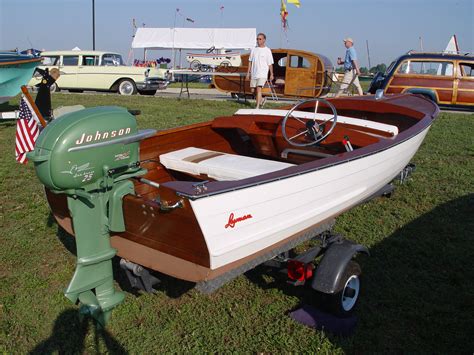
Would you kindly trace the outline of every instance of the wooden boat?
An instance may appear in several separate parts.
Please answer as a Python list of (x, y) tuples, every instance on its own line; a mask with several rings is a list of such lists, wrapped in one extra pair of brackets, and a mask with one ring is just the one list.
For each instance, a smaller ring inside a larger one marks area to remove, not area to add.
[[(438, 112), (437, 106), (428, 100), (411, 95), (401, 95), (376, 100), (372, 97), (339, 98), (330, 100), (336, 108), (338, 114), (337, 123), (331, 133), (317, 146), (294, 147), (285, 140), (282, 131), (282, 122), (288, 110), (240, 110), (233, 116), (216, 118), (208, 122), (161, 131), (140, 143), (140, 162), (148, 171), (144, 179), (159, 184), (158, 188), (135, 180), (136, 196), (129, 195), (124, 198), (124, 211), (126, 231), (112, 236), (112, 244), (118, 251), (118, 255), (152, 269), (186, 280), (197, 282), (214, 278), (296, 237), (305, 231), (338, 215), (368, 198), (399, 174), (417, 151)], [(66, 203), (65, 195), (48, 193), (48, 201), (59, 224), (70, 234), (74, 233)], [(290, 136), (304, 129), (299, 121), (314, 114), (314, 103), (309, 102), (301, 105), (293, 115), (298, 118), (287, 125)], [(317, 120), (327, 120), (331, 114), (328, 107), (321, 103)], [(160, 207), (164, 202), (168, 205), (180, 204), (181, 208), (163, 212)], [(343, 142), (348, 137), (354, 150), (347, 152)]]
[(20, 91), (21, 86), (26, 84), (31, 78), (36, 67), (40, 64), (41, 58), (37, 58), (25, 55), (20, 55), (15, 52), (0, 52), (0, 104), (6, 102), (13, 97), (17, 95)]
[[(263, 91), (263, 95), (272, 95), (271, 89), (273, 89), (273, 94), (280, 97), (318, 97), (327, 94), (331, 88), (332, 63), (328, 58), (322, 55), (300, 50), (284, 49), (272, 49), (274, 63), (273, 67), (275, 80), (272, 84), (272, 88), (266, 86)], [(215, 75), (213, 81), (216, 88), (220, 91), (237, 95), (241, 95), (250, 94), (250, 81), (240, 77), (235, 77), (221, 76)], [(246, 73), (248, 69), (248, 64), (249, 54), (241, 55), (242, 61), (241, 67), (217, 68), (218, 72), (239, 72)]]
[[(386, 97), (369, 96), (306, 100), (291, 108), (276, 110), (241, 109), (231, 116), (218, 117), (208, 122), (153, 133), (137, 131), (135, 118), (122, 109), (109, 107), (86, 109), (64, 115), (48, 126), (39, 137), (34, 153), (27, 156), (34, 162), (37, 174), (47, 188), (47, 199), (57, 223), (68, 232), (77, 236), (78, 262), (76, 272), (66, 292), (68, 299), (86, 304), (92, 316), (100, 308), (105, 316), (95, 317), (105, 323), (112, 308), (123, 300), (123, 295), (113, 291), (111, 258), (116, 254), (105, 237), (110, 233), (112, 246), (123, 260), (123, 265), (151, 289), (150, 283), (144, 280), (143, 267), (196, 283), (200, 290), (210, 292), (242, 273), (330, 229), (335, 217), (355, 206), (374, 197), (405, 169), (423, 141), (439, 111), (436, 104), (420, 96), (405, 94)], [(311, 249), (296, 260), (288, 261), (288, 275), (298, 285), (308, 282), (315, 291), (330, 295), (341, 312), (351, 312), (356, 302), (360, 286), (358, 278), (361, 269), (350, 260), (358, 252), (367, 252), (366, 248), (335, 236), (328, 239), (323, 237), (320, 249)], [(316, 271), (312, 273), (314, 258), (322, 255)]]

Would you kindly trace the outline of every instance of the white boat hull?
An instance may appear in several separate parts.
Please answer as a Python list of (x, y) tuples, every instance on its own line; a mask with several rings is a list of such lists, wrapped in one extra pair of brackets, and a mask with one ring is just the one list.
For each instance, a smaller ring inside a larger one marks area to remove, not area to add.
[[(337, 215), (371, 196), (392, 180), (410, 161), (415, 154), (429, 130), (428, 126), (425, 130), (407, 140), (385, 150), (325, 168), (254, 186), (201, 198), (190, 202), (205, 239), (210, 254), (210, 269), (216, 269), (263, 250), (329, 218)], [(243, 216), (241, 221), (230, 223), (229, 219), (232, 214), (234, 221)]]

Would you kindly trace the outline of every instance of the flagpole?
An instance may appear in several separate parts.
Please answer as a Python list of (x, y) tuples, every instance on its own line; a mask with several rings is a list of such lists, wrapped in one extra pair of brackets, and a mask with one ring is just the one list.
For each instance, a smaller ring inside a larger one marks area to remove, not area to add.
[(35, 111), (36, 115), (38, 118), (40, 122), (43, 127), (46, 127), (47, 123), (46, 121), (41, 114), (33, 100), (26, 86), (24, 84), (22, 87), (21, 85), (21, 90), (24, 95), (30, 104), (31, 108)]

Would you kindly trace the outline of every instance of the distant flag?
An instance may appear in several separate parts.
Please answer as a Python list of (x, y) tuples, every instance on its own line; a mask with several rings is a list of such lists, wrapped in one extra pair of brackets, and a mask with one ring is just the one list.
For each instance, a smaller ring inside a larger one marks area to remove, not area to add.
[(288, 14), (285, 1), (283, 0), (281, 0), (281, 5), (280, 12), (282, 24), (283, 29), (287, 30), (288, 23), (287, 18)]
[(293, 4), (297, 7), (299, 8), (300, 6), (300, 1), (298, 0), (288, 0), (286, 1), (290, 4)]
[(38, 123), (39, 119), (36, 114), (23, 95), (20, 103), (19, 118), (17, 121), (15, 148), (15, 153), (16, 159), (19, 163), (26, 164), (27, 160), (26, 153), (34, 150), (34, 146), (39, 133)]

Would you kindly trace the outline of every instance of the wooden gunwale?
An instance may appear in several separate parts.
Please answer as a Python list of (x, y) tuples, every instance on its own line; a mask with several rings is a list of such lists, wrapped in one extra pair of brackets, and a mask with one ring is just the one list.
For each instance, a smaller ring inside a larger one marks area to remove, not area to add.
[(4, 62), (0, 61), (0, 66), (13, 65), (29, 63), (34, 62), (39, 62), (43, 59), (39, 58), (31, 58), (33, 59), (28, 59), (12, 61)]

